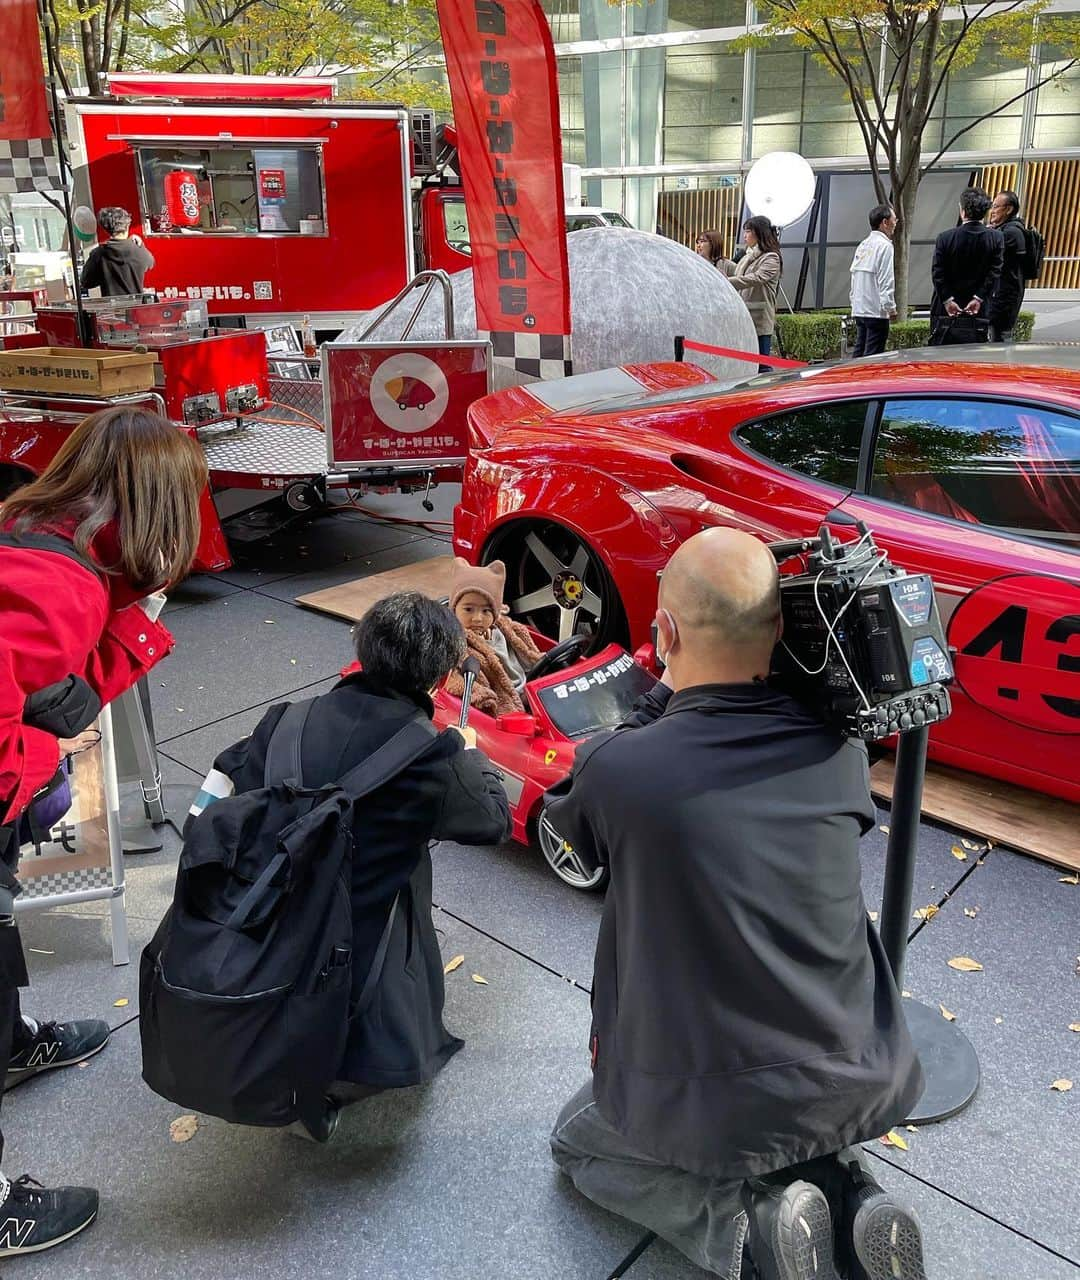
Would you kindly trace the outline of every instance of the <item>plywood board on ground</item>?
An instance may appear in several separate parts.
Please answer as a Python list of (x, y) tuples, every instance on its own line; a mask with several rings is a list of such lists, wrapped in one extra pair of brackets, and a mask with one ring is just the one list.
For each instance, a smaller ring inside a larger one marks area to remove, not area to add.
[(372, 604), (389, 595), (403, 591), (418, 591), (437, 599), (449, 595), (452, 556), (441, 556), (420, 561), (298, 597), (297, 604), (350, 621), (358, 621)]
[[(946, 767), (930, 764), (927, 770), (922, 809), (924, 815), (969, 833), (1070, 869), (1080, 870), (1080, 808), (1068, 802), (1002, 782)], [(891, 800), (894, 763), (891, 757), (876, 764), (871, 772), (872, 792), (880, 798)]]

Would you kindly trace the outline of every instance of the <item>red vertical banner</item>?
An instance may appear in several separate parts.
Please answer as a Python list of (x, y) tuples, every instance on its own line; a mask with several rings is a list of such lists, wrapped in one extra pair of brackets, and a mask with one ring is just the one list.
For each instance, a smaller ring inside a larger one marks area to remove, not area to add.
[(59, 186), (58, 162), (47, 106), (36, 0), (0, 0), (0, 188), (0, 192), (10, 194), (41, 189), (53, 189)]
[(555, 57), (548, 23), (538, 0), (438, 0), (437, 6), (447, 64), (470, 231), (478, 329), (490, 333), (495, 361), (531, 377), (560, 377), (570, 373), (570, 293), (566, 241), (561, 142)]

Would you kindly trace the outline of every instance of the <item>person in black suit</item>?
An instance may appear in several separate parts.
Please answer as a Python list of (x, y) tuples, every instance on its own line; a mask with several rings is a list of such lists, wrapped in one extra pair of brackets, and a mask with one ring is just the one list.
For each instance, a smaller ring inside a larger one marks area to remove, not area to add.
[(961, 224), (939, 234), (936, 240), (932, 270), (934, 294), (931, 306), (931, 346), (986, 341), (990, 334), (986, 312), (998, 286), (1004, 258), (1004, 240), (1001, 232), (983, 224), (991, 205), (990, 196), (981, 188), (966, 188), (960, 198)]
[(1000, 230), (1004, 241), (1004, 260), (998, 287), (989, 307), (990, 337), (993, 342), (1012, 342), (1017, 319), (1024, 297), (1028, 268), (1028, 247), (1024, 224), (1019, 215), (1020, 207), (1017, 193), (1004, 190), (994, 197), (989, 216), (990, 226)]

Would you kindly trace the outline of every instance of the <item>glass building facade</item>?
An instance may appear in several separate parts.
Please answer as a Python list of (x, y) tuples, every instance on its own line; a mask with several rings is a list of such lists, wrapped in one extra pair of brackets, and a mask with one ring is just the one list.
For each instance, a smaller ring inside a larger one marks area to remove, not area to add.
[[(638, 228), (659, 231), (689, 244), (704, 227), (718, 227), (733, 239), (742, 212), (741, 179), (757, 157), (776, 150), (797, 151), (810, 160), (819, 174), (868, 172), (863, 140), (841, 83), (807, 52), (780, 38), (765, 49), (743, 50), (734, 44), (757, 19), (753, 0), (643, 0), (639, 3), (609, 4), (607, 0), (542, 0), (550, 22), (558, 59), (564, 160), (582, 167), (584, 202), (618, 209)], [(1046, 43), (1017, 61), (989, 40), (973, 63), (951, 72), (923, 140), (927, 161), (949, 143), (939, 167), (981, 181), (1012, 179), (1030, 216), (1046, 236), (1048, 261), (1040, 286), (1080, 290), (1080, 67), (1069, 72), (1064, 82), (1023, 95), (1064, 53)], [(1080, 0), (1054, 0), (1054, 17), (1073, 15), (1080, 24)], [(982, 115), (1004, 101), (1010, 104), (987, 119)], [(882, 76), (888, 78), (888, 57), (882, 56)]]

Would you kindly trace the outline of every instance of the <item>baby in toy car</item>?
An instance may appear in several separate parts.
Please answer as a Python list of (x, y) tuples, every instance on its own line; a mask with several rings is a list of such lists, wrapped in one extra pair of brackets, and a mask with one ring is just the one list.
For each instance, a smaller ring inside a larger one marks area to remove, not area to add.
[[(473, 684), (470, 702), (476, 709), (492, 715), (520, 712), (524, 709), (522, 697), (527, 672), (541, 656), (526, 627), (509, 619), (503, 597), (506, 570), (502, 561), (496, 560), (485, 566), (472, 566), (462, 557), (455, 557), (449, 604), (465, 631), (469, 653), (477, 658), (481, 669)], [(445, 687), (454, 697), (464, 695), (464, 679), (456, 669), (450, 674)]]

